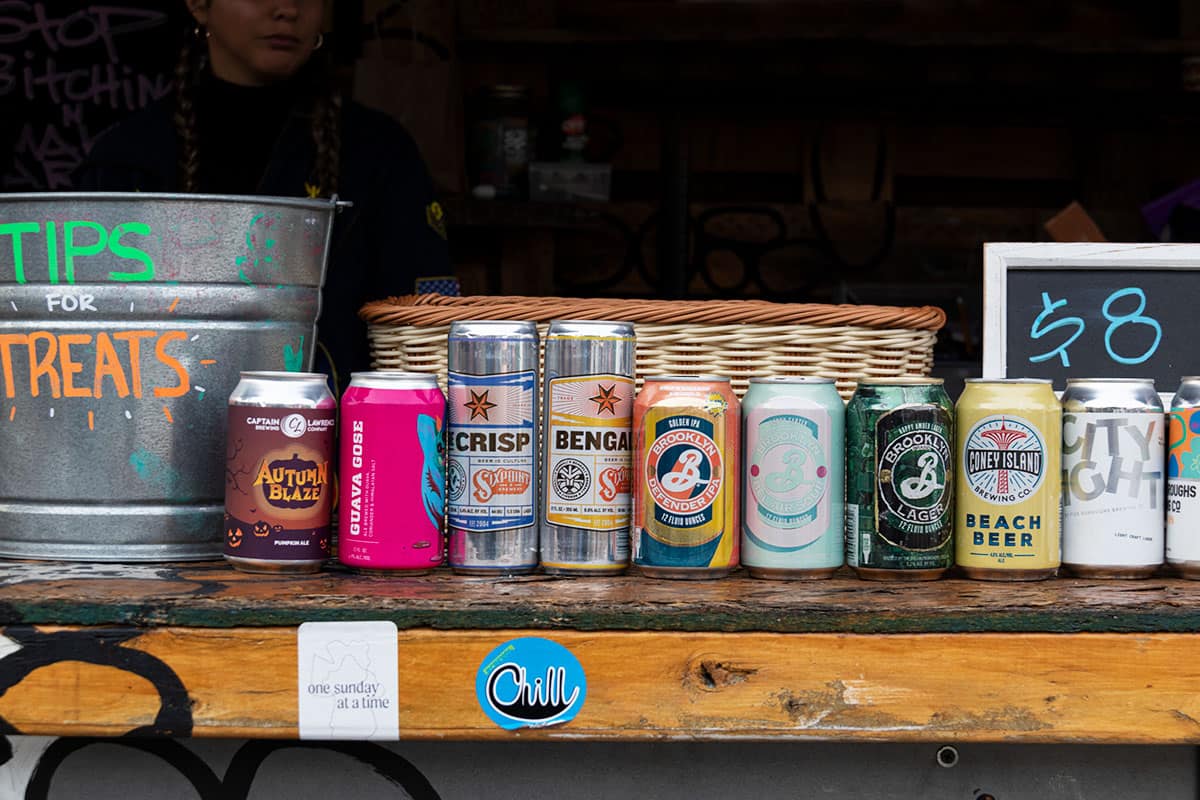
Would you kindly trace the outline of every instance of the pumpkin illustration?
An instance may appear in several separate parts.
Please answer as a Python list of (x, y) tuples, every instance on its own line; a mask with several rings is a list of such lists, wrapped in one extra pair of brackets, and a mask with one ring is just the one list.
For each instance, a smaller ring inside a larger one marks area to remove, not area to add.
[(271, 532), (271, 526), (265, 521), (260, 520), (255, 523), (252, 529), (254, 535), (260, 538), (268, 536)]
[(231, 548), (238, 548), (242, 543), (244, 536), (244, 534), (241, 528), (229, 528), (226, 533), (227, 545)]
[(318, 543), (320, 549), (323, 553), (328, 552), (328, 540), (324, 538), (321, 538)]
[[(280, 459), (270, 462), (269, 468), (274, 475), (280, 474), (298, 476), (307, 471), (317, 471), (317, 462), (300, 458), (298, 453), (293, 453), (291, 459)], [(317, 504), (318, 500), (310, 499), (268, 499), (271, 505), (279, 508), (292, 509), (310, 508)], [(285, 490), (294, 497), (309, 495), (308, 491), (299, 491), (291, 488), (287, 488), (285, 483)]]
[(281, 534), (284, 530), (283, 525), (277, 524), (272, 527), (272, 532), (276, 534)]

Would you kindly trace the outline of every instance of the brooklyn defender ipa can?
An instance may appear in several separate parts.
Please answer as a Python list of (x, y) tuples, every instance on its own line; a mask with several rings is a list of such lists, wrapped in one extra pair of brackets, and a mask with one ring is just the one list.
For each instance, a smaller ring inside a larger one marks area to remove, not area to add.
[(843, 522), (844, 406), (832, 379), (809, 377), (752, 378), (742, 404), (744, 463), (742, 474), (742, 521), (741, 562), (753, 577), (772, 579), (827, 578), (844, 563)]
[(330, 552), (331, 511), (334, 488), (333, 466), (336, 401), (323, 375), (314, 373), (244, 372), (228, 401), (228, 430), (225, 479), (224, 557), (237, 569), (249, 572), (317, 572)]
[(1067, 572), (1084, 577), (1138, 578), (1150, 576), (1164, 561), (1164, 493), (1165, 421), (1162, 404), (1151, 379), (1068, 379), (1063, 397), (1062, 476), (1063, 490), (1062, 566)]
[(847, 408), (846, 463), (846, 560), (862, 578), (878, 580), (929, 580), (939, 578), (952, 566), (954, 409), (939, 378), (899, 377), (860, 382)]
[(519, 574), (533, 572), (538, 566), (537, 490), (538, 486), (538, 332), (533, 322), (503, 321), (453, 322), (448, 339), (448, 494), (449, 558), (451, 569), (460, 574)]
[(991, 580), (1037, 580), (1054, 576), (1060, 563), (1060, 549), (1062, 409), (1048, 380), (1024, 379), (993, 380), (969, 379), (957, 405), (957, 457), (956, 562), (968, 577)]
[(1200, 377), (1184, 377), (1172, 401), (1168, 435), (1166, 560), (1171, 567), (1185, 578), (1200, 579), (1200, 412)]
[(635, 486), (633, 522), (634, 562), (643, 574), (660, 578), (705, 579), (723, 577), (739, 564), (739, 515), (739, 405), (728, 378), (710, 376), (690, 377), (647, 377), (634, 410), (634, 450)]
[(553, 321), (546, 336), (544, 362), (544, 422), (541, 518), (541, 561), (546, 573), (562, 575), (612, 575), (627, 569), (629, 561), (631, 423), (634, 395), (635, 337), (631, 323), (588, 321)]

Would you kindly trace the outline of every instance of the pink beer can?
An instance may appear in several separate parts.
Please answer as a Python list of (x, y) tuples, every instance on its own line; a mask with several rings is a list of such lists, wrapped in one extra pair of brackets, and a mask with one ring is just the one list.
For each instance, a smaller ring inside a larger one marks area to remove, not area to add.
[(443, 528), (445, 501), (445, 462), (444, 429), (445, 399), (433, 374), (377, 371), (355, 373), (342, 397), (339, 484), (340, 488), (338, 556), (341, 563), (351, 568), (378, 573), (423, 574), (442, 564), (444, 555)]

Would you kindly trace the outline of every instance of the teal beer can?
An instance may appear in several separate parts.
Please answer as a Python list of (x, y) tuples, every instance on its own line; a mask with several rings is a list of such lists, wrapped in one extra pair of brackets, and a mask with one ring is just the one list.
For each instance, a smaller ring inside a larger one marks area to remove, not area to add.
[(752, 378), (742, 404), (744, 455), (743, 484), (742, 564), (753, 577), (769, 579), (802, 579), (829, 578), (843, 563), (844, 405), (832, 379), (809, 377)]

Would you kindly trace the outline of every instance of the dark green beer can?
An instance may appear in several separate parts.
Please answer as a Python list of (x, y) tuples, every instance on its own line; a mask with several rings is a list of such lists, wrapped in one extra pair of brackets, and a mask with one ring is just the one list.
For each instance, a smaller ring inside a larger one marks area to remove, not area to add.
[(846, 420), (846, 561), (861, 578), (879, 580), (931, 580), (942, 576), (953, 565), (954, 431), (954, 410), (940, 379), (905, 377), (872, 379), (860, 383), (848, 405)]

